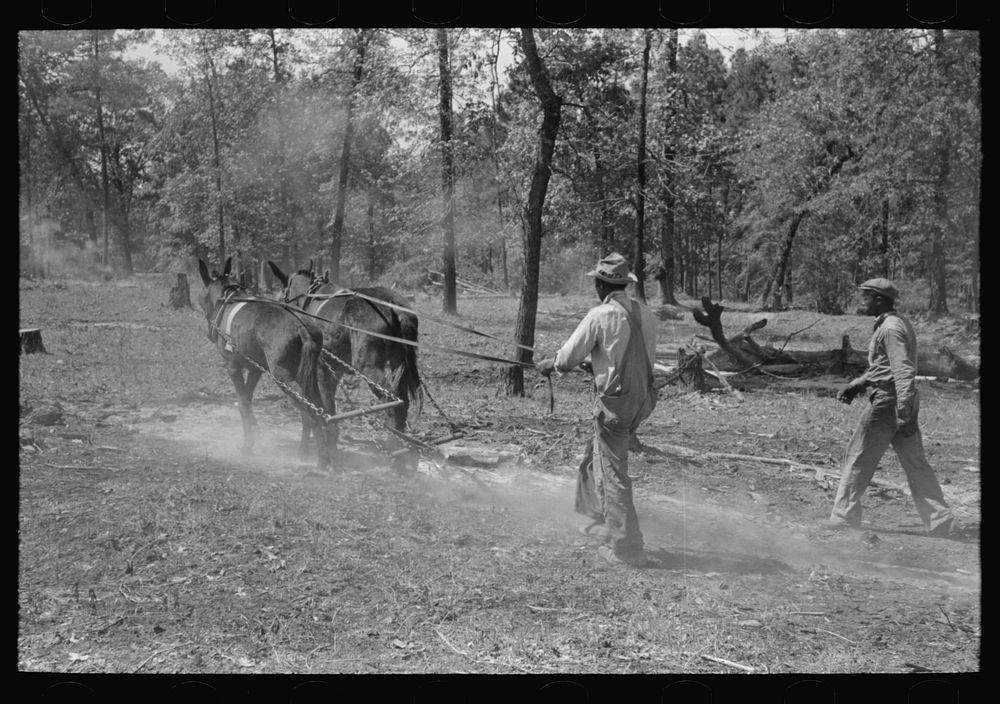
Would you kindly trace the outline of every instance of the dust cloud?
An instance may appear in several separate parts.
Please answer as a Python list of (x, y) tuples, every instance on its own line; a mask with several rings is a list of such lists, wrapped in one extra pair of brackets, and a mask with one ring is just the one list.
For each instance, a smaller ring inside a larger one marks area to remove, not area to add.
[[(794, 522), (776, 512), (752, 513), (704, 500), (695, 477), (685, 477), (681, 469), (681, 480), (669, 496), (645, 491), (640, 483), (635, 488), (635, 502), (648, 553), (665, 571), (685, 573), (798, 574), (807, 579), (812, 573), (830, 571), (946, 585), (952, 588), (979, 590), (981, 577), (894, 563), (892, 554), (864, 549), (860, 540), (847, 543), (818, 535), (812, 526)], [(463, 466), (445, 461), (421, 459), (416, 466), (423, 479), (408, 486), (436, 500), (470, 502), (504, 508), (526, 525), (538, 525), (579, 539), (581, 546), (597, 546), (596, 540), (575, 534), (590, 521), (573, 511), (576, 466), (561, 466), (544, 473), (517, 461), (495, 463), (487, 468)], [(257, 439), (252, 454), (242, 453), (242, 431), (236, 405), (218, 405), (149, 411), (137, 425), (140, 432), (176, 442), (192, 454), (294, 480), (314, 473), (315, 453), (302, 457), (299, 452), (299, 429), (296, 413), (257, 407)], [(357, 444), (364, 434), (348, 425), (342, 430), (343, 450), (336, 472), (391, 472), (383, 457)], [(484, 456), (497, 455), (494, 449), (465, 443), (463, 453), (480, 451)]]

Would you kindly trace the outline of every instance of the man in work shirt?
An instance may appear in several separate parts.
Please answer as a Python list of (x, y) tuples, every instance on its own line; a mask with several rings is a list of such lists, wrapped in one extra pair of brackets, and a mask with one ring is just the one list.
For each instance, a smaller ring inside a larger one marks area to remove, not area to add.
[(591, 518), (594, 522), (584, 531), (607, 541), (598, 548), (598, 555), (610, 563), (644, 567), (648, 562), (632, 497), (632, 485), (628, 473), (628, 456), (631, 434), (652, 411), (658, 396), (652, 385), (652, 366), (655, 355), (658, 320), (648, 307), (626, 296), (625, 287), (636, 279), (621, 254), (611, 253), (586, 275), (594, 278), (596, 291), (601, 303), (590, 310), (555, 356), (538, 362), (535, 369), (547, 377), (554, 371), (569, 371), (589, 358), (594, 376), (594, 437), (587, 444), (579, 470), (575, 510)]
[(868, 352), (868, 369), (839, 393), (838, 400), (849, 405), (857, 395), (867, 391), (871, 405), (862, 416), (847, 447), (841, 478), (830, 517), (823, 525), (830, 528), (857, 527), (861, 522), (861, 499), (885, 450), (892, 445), (905, 472), (914, 503), (928, 533), (937, 537), (948, 537), (954, 529), (954, 520), (933, 470), (926, 459), (918, 424), (919, 398), (915, 383), (917, 364), (916, 336), (911, 323), (893, 308), (899, 292), (889, 279), (875, 278), (860, 284), (863, 300), (861, 312), (876, 317)]

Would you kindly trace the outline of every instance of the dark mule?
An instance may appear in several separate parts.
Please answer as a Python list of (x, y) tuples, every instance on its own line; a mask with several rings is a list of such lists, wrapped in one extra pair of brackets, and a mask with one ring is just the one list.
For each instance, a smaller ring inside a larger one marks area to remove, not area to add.
[[(290, 388), (293, 382), (298, 385), (302, 397), (318, 407), (322, 406), (317, 370), (323, 335), (317, 327), (273, 300), (248, 294), (236, 283), (229, 280), (231, 259), (227, 259), (222, 273), (210, 273), (205, 263), (199, 259), (199, 270), (204, 286), (199, 302), (206, 316), (209, 339), (216, 344), (237, 393), (244, 435), (244, 452), (253, 447), (255, 421), (252, 408), (252, 396), (262, 373), (249, 359), (264, 368), (276, 379)], [(329, 461), (324, 423), (298, 399), (294, 399), (301, 412), (303, 428), (301, 450), (306, 453), (310, 427), (316, 430), (319, 469), (327, 469)]]
[[(360, 330), (416, 342), (418, 338), (418, 321), (417, 316), (367, 299), (372, 298), (402, 307), (409, 307), (409, 302), (394, 290), (383, 287), (354, 288), (341, 295), (332, 295), (343, 290), (328, 281), (327, 276), (317, 277), (310, 267), (287, 276), (275, 263), (268, 261), (271, 270), (284, 286), (282, 301), (328, 321), (335, 321)], [(420, 399), (420, 385), (415, 346), (384, 339), (333, 323), (313, 319), (323, 330), (323, 348), (373, 381), (368, 386), (379, 400), (392, 400), (378, 386), (388, 390), (404, 403), (387, 411), (394, 429), (404, 433), (411, 402)], [(329, 414), (335, 413), (335, 394), (340, 378), (354, 372), (327, 356), (328, 365), (321, 363), (318, 372), (320, 391), (324, 407)], [(336, 428), (328, 428), (327, 442), (332, 452), (339, 436)]]

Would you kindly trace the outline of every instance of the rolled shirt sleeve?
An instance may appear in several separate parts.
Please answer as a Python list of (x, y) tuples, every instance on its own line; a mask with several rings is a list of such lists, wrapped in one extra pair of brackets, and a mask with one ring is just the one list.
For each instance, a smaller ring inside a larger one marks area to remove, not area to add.
[(597, 342), (599, 334), (599, 328), (596, 309), (591, 309), (556, 354), (555, 359), (555, 368), (560, 371), (569, 371), (584, 361), (589, 357)]
[[(627, 310), (637, 304), (626, 297), (624, 291), (615, 291), (608, 295), (602, 303), (589, 311), (571, 335), (555, 355), (554, 363), (557, 370), (568, 371), (589, 358), (593, 368), (595, 388), (601, 391), (606, 390), (622, 361), (631, 336)], [(647, 348), (651, 362), (655, 354), (656, 330), (656, 317), (649, 311), (645, 311), (641, 324), (647, 340)]]
[(916, 348), (914, 336), (910, 334), (904, 322), (897, 317), (884, 327), (884, 344), (895, 386), (897, 406), (897, 417), (902, 421), (909, 420), (913, 412), (916, 392), (915, 388), (916, 366)]

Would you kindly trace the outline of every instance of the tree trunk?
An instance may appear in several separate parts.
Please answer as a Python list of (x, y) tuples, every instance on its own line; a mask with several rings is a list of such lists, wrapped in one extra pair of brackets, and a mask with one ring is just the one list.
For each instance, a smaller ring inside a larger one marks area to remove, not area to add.
[(510, 283), (508, 262), (507, 243), (505, 236), (501, 243), (501, 251), (504, 286), (504, 290), (509, 293), (510, 291)]
[(99, 31), (94, 29), (93, 36), (94, 60), (94, 88), (98, 129), (100, 143), (101, 175), (103, 203), (103, 262), (105, 266), (109, 266), (109, 205), (110, 197), (107, 148), (100, 83), (100, 74)]
[[(948, 190), (951, 169), (950, 162), (950, 142), (947, 132), (943, 132), (938, 138), (936, 161), (936, 169), (933, 199), (934, 215), (930, 230), (931, 241), (930, 262), (929, 300), (928, 311), (939, 315), (948, 313), (947, 296), (947, 277), (946, 273), (947, 253), (945, 245), (948, 223)], [(947, 67), (944, 42), (944, 31), (938, 28), (934, 33), (934, 50), (942, 82), (947, 80)]]
[[(539, 132), (539, 144), (525, 211), (524, 240), (524, 251), (525, 269), (515, 333), (515, 343), (530, 347), (534, 345), (534, 330), (537, 311), (543, 205), (551, 172), (551, 164), (561, 116), (561, 99), (554, 93), (538, 53), (532, 28), (521, 28), (521, 42), (530, 79), (541, 104), (543, 116)], [(523, 367), (511, 365), (507, 370), (505, 388), (507, 395), (524, 396)], [(532, 363), (532, 352), (518, 346), (515, 359), (524, 363)]]
[(131, 277), (134, 273), (134, 268), (132, 254), (132, 246), (131, 227), (127, 213), (121, 214), (118, 226), (121, 249), (123, 270), (125, 275)]
[(502, 118), (500, 102), (500, 84), (498, 72), (498, 67), (501, 44), (502, 30), (498, 30), (496, 36), (494, 44), (494, 50), (491, 55), (491, 98), (493, 105), (493, 119), (491, 123), (491, 142), (495, 171), (495, 179), (498, 213), (498, 224), (501, 236), (500, 243), (501, 262), (504, 281), (504, 290), (509, 293), (510, 287), (507, 254), (507, 234), (504, 225), (503, 196), (504, 190), (496, 127)]
[(771, 294), (770, 309), (775, 310), (780, 310), (782, 306), (782, 293), (785, 287), (785, 281), (794, 241), (798, 228), (807, 213), (803, 210), (795, 214), (788, 226), (774, 269), (769, 288), (761, 300), (761, 307), (767, 309), (768, 305), (767, 294)]
[(440, 97), (439, 110), (441, 133), (442, 167), (443, 248), (443, 262), (444, 284), (442, 310), (445, 314), (457, 315), (455, 226), (454, 221), (454, 168), (452, 146), (452, 88), (449, 62), (448, 37), (445, 29), (439, 28), (436, 32), (438, 51)]
[(729, 189), (729, 181), (725, 180), (722, 187), (722, 220), (718, 234), (716, 245), (716, 255), (717, 283), (718, 295), (720, 299), (724, 299), (723, 288), (723, 258), (722, 251), (728, 223), (727, 219), (728, 213)]
[[(674, 250), (675, 230), (675, 198), (673, 165), (675, 154), (671, 139), (670, 111), (667, 109), (664, 125), (662, 156), (663, 184), (660, 190), (660, 199), (663, 204), (663, 215), (660, 232), (660, 269), (657, 275), (660, 288), (661, 300), (662, 304), (677, 305), (674, 292), (676, 281)], [(678, 30), (672, 27), (668, 32), (667, 55), (668, 81), (676, 74), (677, 64)]]
[(219, 243), (218, 257), (220, 262), (224, 261), (226, 257), (226, 242), (224, 226), (224, 204), (222, 184), (221, 151), (218, 124), (218, 110), (216, 106), (213, 84), (216, 79), (214, 64), (209, 51), (203, 40), (202, 47), (206, 63), (205, 74), (205, 80), (208, 94), (210, 118), (213, 146), (213, 158), (217, 205), (217, 220)]
[(970, 284), (970, 310), (976, 313), (980, 313), (980, 290), (979, 267), (980, 263), (979, 244), (978, 237), (974, 239), (973, 248), (973, 261), (974, 265), (972, 269)]
[(890, 258), (889, 235), (889, 216), (890, 206), (888, 197), (884, 197), (881, 202), (880, 239), (881, 271), (881, 275), (886, 278), (890, 278)]
[(593, 151), (595, 163), (595, 184), (597, 199), (600, 204), (599, 260), (611, 252), (614, 248), (614, 237), (613, 214), (609, 204), (611, 200), (607, 197), (606, 170), (599, 150), (596, 145)]
[(275, 83), (278, 84), (282, 83), (282, 75), (280, 71), (279, 56), (280, 51), (276, 41), (275, 32), (273, 28), (267, 30), (271, 52), (273, 75)]
[(330, 242), (330, 273), (331, 281), (339, 281), (339, 274), (342, 248), (343, 230), (348, 184), (350, 158), (354, 128), (354, 111), (359, 85), (362, 79), (369, 29), (356, 29), (355, 33), (356, 51), (351, 83), (347, 98), (346, 119), (339, 171), (338, 188)]
[(636, 212), (636, 229), (634, 253), (634, 271), (638, 280), (635, 284), (635, 293), (638, 300), (646, 304), (645, 283), (645, 210), (646, 182), (646, 154), (647, 94), (649, 63), (652, 35), (651, 30), (645, 30), (642, 58), (642, 69), (640, 83), (639, 125), (637, 167)]
[(169, 292), (168, 305), (174, 309), (189, 308), (193, 307), (190, 300), (190, 290), (188, 281), (185, 273), (178, 273), (176, 282)]
[(370, 279), (374, 280), (378, 274), (380, 254), (376, 240), (375, 216), (374, 216), (376, 192), (373, 187), (369, 192), (369, 196), (367, 209), (369, 261), (368, 268), (368, 275)]

